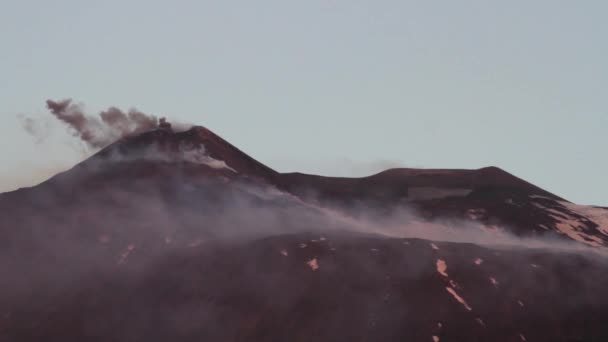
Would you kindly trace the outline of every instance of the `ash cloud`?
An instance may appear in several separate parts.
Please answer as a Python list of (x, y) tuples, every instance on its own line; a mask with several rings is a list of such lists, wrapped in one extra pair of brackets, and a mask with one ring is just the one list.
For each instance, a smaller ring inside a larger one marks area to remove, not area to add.
[[(111, 107), (101, 112), (96, 116), (85, 113), (82, 105), (74, 103), (71, 99), (58, 100), (46, 100), (47, 107), (55, 118), (66, 124), (72, 131), (75, 136), (79, 138), (91, 148), (96, 149), (102, 148), (121, 138), (158, 128), (171, 129), (171, 124), (164, 118), (157, 118), (156, 116), (144, 113), (135, 109), (131, 109), (125, 112), (115, 107)], [(24, 126), (31, 133), (36, 133), (29, 130)], [(26, 123), (31, 124), (30, 120)]]
[(21, 114), (17, 116), (20, 123), (23, 128), (30, 136), (34, 137), (36, 144), (40, 144), (44, 142), (50, 135), (51, 131), (51, 124), (49, 120), (38, 120)]

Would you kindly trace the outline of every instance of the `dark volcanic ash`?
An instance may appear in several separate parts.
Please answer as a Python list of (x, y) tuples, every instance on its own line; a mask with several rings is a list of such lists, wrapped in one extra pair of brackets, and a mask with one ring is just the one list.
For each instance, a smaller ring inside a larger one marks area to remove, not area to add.
[(74, 135), (78, 137), (86, 143), (90, 148), (102, 148), (119, 139), (129, 135), (140, 133), (157, 128), (171, 128), (170, 124), (163, 118), (158, 119), (156, 116), (146, 114), (135, 109), (130, 109), (127, 113), (115, 107), (111, 107), (106, 110), (99, 113), (98, 116), (92, 116), (85, 113), (81, 105), (73, 103), (71, 99), (66, 99), (58, 101), (46, 100), (47, 107), (56, 118), (65, 123), (74, 131)]

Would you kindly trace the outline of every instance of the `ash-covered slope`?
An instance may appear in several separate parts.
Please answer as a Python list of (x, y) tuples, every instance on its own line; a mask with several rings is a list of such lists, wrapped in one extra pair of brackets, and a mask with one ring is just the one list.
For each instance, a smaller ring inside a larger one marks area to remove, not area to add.
[(123, 156), (127, 159), (140, 159), (201, 164), (213, 169), (228, 170), (246, 177), (253, 177), (265, 180), (271, 180), (276, 177), (277, 172), (257, 161), (203, 126), (195, 126), (184, 132), (174, 132), (169, 129), (158, 129), (133, 137), (122, 140), (100, 152), (96, 157), (101, 158), (111, 159), (117, 155)]
[[(405, 209), (426, 220), (465, 220), (490, 230), (503, 230), (522, 236), (557, 235), (593, 246), (606, 246), (608, 242), (608, 209), (575, 205), (549, 192), (495, 167), (472, 170), (444, 169), (391, 169), (368, 177), (356, 178), (327, 177), (294, 173), (281, 174), (254, 159), (204, 127), (196, 126), (184, 132), (173, 132), (169, 126), (119, 140), (68, 171), (60, 174), (34, 188), (23, 189), (0, 196), (0, 207), (7, 211), (48, 210), (35, 205), (73, 204), (76, 198), (81, 201), (115, 190), (132, 193), (136, 195), (154, 191), (164, 194), (175, 192), (175, 187), (191, 184), (254, 184), (258, 187), (271, 188), (313, 206), (333, 208), (348, 213), (356, 205), (377, 211)], [(210, 198), (203, 192), (198, 192), (203, 198)]]
[(183, 173), (192, 176), (233, 178), (238, 177), (271, 183), (278, 173), (247, 155), (229, 143), (202, 126), (195, 126), (186, 131), (176, 133), (169, 128), (160, 128), (134, 136), (122, 139), (110, 145), (62, 176), (69, 183), (73, 183), (73, 178), (95, 177), (107, 179), (137, 177), (158, 177), (163, 176), (170, 177), (174, 174)]
[(147, 267), (141, 267), (147, 257), (136, 247), (115, 269), (82, 278), (75, 290), (54, 292), (50, 295), (33, 297), (28, 303), (15, 309), (3, 322), (6, 341), (415, 341), (601, 341), (608, 339), (604, 318), (608, 313), (608, 296), (604, 293), (608, 282), (606, 258), (556, 250), (528, 249), (495, 249), (466, 244), (431, 242), (423, 240), (374, 237), (355, 234), (313, 232), (298, 234), (277, 235), (251, 241), (205, 243), (200, 246), (173, 250)]
[(490, 230), (504, 230), (523, 236), (532, 236), (557, 234), (593, 246), (608, 246), (608, 210), (597, 207), (575, 205), (549, 192), (495, 167), (488, 167), (475, 170), (441, 169), (392, 169), (367, 177), (355, 178), (328, 177), (296, 173), (280, 174), (280, 183), (285, 189), (308, 200), (322, 205), (338, 207), (348, 207), (362, 203), (379, 208), (391, 208), (395, 206), (404, 206), (413, 210), (426, 219), (431, 220), (457, 219), (473, 221)]
[[(573, 204), (496, 168), (473, 170), (430, 170), (396, 169), (368, 177), (353, 179), (276, 173), (203, 127), (195, 127), (182, 133), (161, 128), (115, 142), (79, 165), (35, 187), (0, 194), (0, 341), (340, 341), (364, 340), (461, 341), (578, 341), (607, 339), (608, 331), (600, 318), (608, 314), (608, 296), (602, 291), (608, 284), (605, 253), (608, 210)], [(556, 235), (556, 240), (539, 240)]]
[[(178, 193), (187, 197), (197, 191), (184, 191), (183, 187), (202, 186), (225, 188), (225, 184), (247, 183), (267, 186), (278, 173), (258, 162), (205, 128), (197, 126), (182, 132), (175, 132), (168, 128), (160, 128), (116, 141), (89, 158), (70, 169), (55, 176), (35, 187), (21, 189), (0, 195), (0, 209), (6, 212), (19, 213), (26, 217), (34, 217), (42, 213), (48, 213), (63, 210), (62, 206), (77, 206), (86, 204), (91, 199), (94, 203), (105, 197), (104, 206), (116, 206), (118, 211), (129, 202), (137, 202), (136, 198), (158, 199), (167, 196), (164, 201), (171, 204), (171, 193)], [(202, 194), (206, 199), (213, 198), (213, 190)]]
[[(294, 191), (299, 191), (312, 189), (324, 197), (329, 196), (338, 200), (342, 198), (348, 199), (354, 195), (362, 197), (368, 196), (372, 199), (384, 196), (401, 196), (413, 201), (457, 196), (462, 197), (483, 189), (499, 189), (530, 194), (542, 195), (558, 199), (560, 198), (548, 192), (510, 174), (496, 167), (488, 167), (475, 170), (459, 169), (418, 169), (404, 168), (390, 169), (368, 177), (358, 178), (345, 178), (316, 176), (297, 173), (282, 174), (282, 178), (288, 186), (292, 187)], [(352, 193), (358, 189), (359, 193)]]

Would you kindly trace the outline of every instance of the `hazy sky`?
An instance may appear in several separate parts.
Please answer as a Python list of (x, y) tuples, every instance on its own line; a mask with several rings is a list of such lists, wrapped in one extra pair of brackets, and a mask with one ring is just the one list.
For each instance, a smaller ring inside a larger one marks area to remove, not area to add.
[(48, 119), (44, 100), (70, 97), (85, 104), (92, 113), (114, 104), (206, 126), (254, 157), (281, 171), (297, 170), (334, 175), (360, 175), (393, 166), (468, 168), (496, 165), (568, 199), (582, 203), (608, 205), (608, 26), (606, 1), (314, 1), (16, 1), (0, 0), (0, 113), (4, 123), (0, 128), (0, 191), (30, 184), (77, 162), (84, 155), (61, 126), (53, 122), (51, 136), (39, 145), (21, 129), (18, 113)]

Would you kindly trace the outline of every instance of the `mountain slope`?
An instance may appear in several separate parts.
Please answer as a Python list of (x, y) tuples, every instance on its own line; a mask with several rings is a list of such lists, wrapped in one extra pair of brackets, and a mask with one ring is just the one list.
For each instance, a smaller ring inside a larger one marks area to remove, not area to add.
[(0, 341), (198, 341), (202, 340), (311, 341), (367, 340), (460, 341), (578, 341), (607, 339), (608, 331), (600, 318), (608, 314), (606, 247), (608, 231), (608, 209), (576, 205), (494, 167), (475, 170), (435, 170), (395, 169), (356, 179), (276, 173), (205, 128), (196, 127), (184, 132), (159, 129), (117, 141), (77, 166), (37, 186), (0, 195)]
[(244, 243), (214, 243), (177, 251), (160, 259), (134, 277), (132, 269), (145, 258), (135, 250), (127, 261), (132, 268), (116, 267), (122, 276), (102, 274), (84, 279), (78, 289), (57, 294), (50, 298), (40, 298), (14, 311), (6, 321), (7, 340), (36, 341), (42, 337), (47, 341), (198, 341), (202, 340), (225, 341), (433, 341), (433, 337), (440, 341), (592, 341), (608, 339), (608, 333), (602, 320), (608, 313), (606, 262), (595, 257), (566, 252), (535, 249), (495, 250), (468, 244), (436, 243), (415, 239), (391, 239), (353, 235), (308, 233), (276, 236)]

